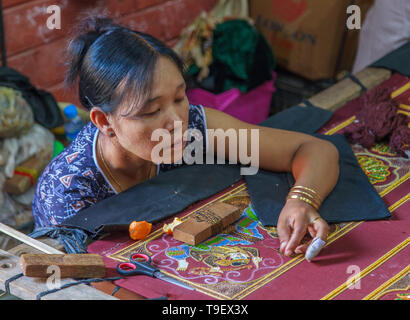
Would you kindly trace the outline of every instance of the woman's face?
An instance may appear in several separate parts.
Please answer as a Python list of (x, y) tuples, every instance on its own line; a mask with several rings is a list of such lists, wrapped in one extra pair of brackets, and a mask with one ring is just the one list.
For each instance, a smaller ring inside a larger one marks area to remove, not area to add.
[[(185, 93), (186, 85), (184, 80), (179, 70), (173, 62), (169, 59), (164, 57), (160, 57), (157, 62), (154, 72), (153, 85), (147, 105), (138, 111), (132, 111), (129, 116), (125, 117), (117, 116), (112, 116), (112, 126), (116, 134), (117, 140), (121, 147), (133, 155), (148, 161), (158, 162), (152, 155), (153, 148), (159, 143), (164, 144), (166, 140), (158, 139), (152, 139), (153, 132), (158, 129), (166, 129), (163, 132), (169, 133), (171, 145), (167, 144), (168, 152), (172, 156), (165, 161), (166, 163), (178, 161), (182, 156), (182, 151), (186, 142), (178, 143), (180, 140), (179, 132), (183, 133), (187, 130), (189, 109), (189, 103)], [(168, 153), (161, 151), (159, 155), (162, 157)], [(120, 106), (119, 115), (122, 110)], [(154, 151), (158, 150), (158, 146)]]

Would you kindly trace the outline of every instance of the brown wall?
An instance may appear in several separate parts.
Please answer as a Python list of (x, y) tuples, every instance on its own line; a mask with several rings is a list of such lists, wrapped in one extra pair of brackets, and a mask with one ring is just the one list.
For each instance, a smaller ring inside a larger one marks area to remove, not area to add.
[[(183, 28), (187, 26), (204, 10), (210, 11), (218, 0), (81, 0), (3, 0), (3, 10), (7, 55), (7, 65), (17, 70), (30, 78), (31, 83), (38, 88), (51, 92), (55, 97), (57, 101), (71, 102), (79, 105), (75, 92), (64, 92), (62, 82), (65, 70), (63, 64), (62, 55), (67, 45), (68, 33), (82, 10), (93, 8), (99, 8), (108, 10), (111, 16), (121, 23), (136, 30), (149, 33), (172, 46), (176, 41), (179, 34)], [(51, 14), (45, 10), (51, 5), (58, 5), (61, 9), (61, 29), (49, 30), (46, 26), (47, 19)]]

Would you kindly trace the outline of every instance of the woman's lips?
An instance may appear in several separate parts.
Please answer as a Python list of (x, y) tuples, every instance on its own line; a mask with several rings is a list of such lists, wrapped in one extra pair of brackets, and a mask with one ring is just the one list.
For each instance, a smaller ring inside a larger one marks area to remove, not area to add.
[(184, 140), (180, 140), (176, 142), (175, 142), (170, 146), (165, 148), (165, 149), (169, 149), (181, 147), (185, 142)]
[(180, 144), (182, 145), (183, 144), (183, 140), (178, 140), (180, 141), (174, 142), (171, 146), (171, 147), (176, 146)]

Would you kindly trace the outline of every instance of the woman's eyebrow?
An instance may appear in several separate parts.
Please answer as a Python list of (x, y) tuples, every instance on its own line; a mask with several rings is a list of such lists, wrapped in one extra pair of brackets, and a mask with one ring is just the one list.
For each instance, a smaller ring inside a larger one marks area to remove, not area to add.
[[(156, 97), (148, 99), (146, 103), (146, 105), (148, 105), (158, 99), (162, 97), (160, 96), (156, 96)], [(182, 88), (186, 87), (186, 85), (185, 81), (183, 82), (182, 83), (178, 85), (176, 89), (179, 90)]]
[[(144, 104), (133, 116), (138, 116), (142, 114), (148, 108), (151, 103), (160, 98), (162, 97), (160, 96), (156, 96), (156, 97), (149, 99)], [(177, 86), (177, 91), (183, 88), (186, 88), (186, 84), (184, 80), (184, 82)]]

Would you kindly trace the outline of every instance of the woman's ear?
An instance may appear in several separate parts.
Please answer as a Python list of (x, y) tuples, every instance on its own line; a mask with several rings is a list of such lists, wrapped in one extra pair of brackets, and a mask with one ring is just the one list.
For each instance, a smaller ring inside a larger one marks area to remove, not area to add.
[(115, 135), (114, 131), (108, 117), (106, 113), (99, 108), (97, 107), (93, 107), (90, 112), (90, 119), (97, 128), (105, 135), (112, 137)]

